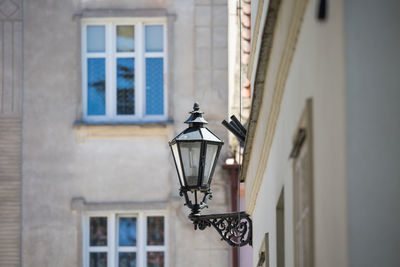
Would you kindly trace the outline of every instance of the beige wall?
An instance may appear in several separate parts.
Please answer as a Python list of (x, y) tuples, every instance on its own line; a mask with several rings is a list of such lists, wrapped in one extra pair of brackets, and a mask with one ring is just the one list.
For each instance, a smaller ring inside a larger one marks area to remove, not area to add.
[(265, 233), (270, 232), (270, 266), (276, 266), (276, 224), (275, 211), (280, 192), (284, 187), (285, 197), (285, 266), (294, 266), (293, 252), (292, 161), (288, 158), (292, 147), (292, 140), (308, 97), (313, 99), (314, 150), (314, 184), (315, 266), (347, 266), (346, 162), (345, 119), (345, 106), (343, 16), (343, 1), (329, 1), (329, 16), (326, 22), (318, 22), (315, 16), (317, 1), (282, 1), (273, 39), (271, 54), (268, 65), (263, 97), (254, 137), (246, 179), (246, 208), (253, 216), (254, 237), (253, 244), (254, 248), (253, 263), (258, 261), (257, 253)]
[[(226, 140), (226, 133), (219, 125), (221, 120), (227, 116), (227, 42), (225, 37), (227, 22), (227, 9), (225, 1), (143, 1), (24, 1), (24, 49), (23, 154), (23, 266), (81, 266), (81, 217), (86, 208), (75, 207), (74, 198), (81, 198), (106, 210), (124, 203), (133, 209), (159, 209), (158, 202), (167, 212), (169, 220), (169, 266), (188, 266), (188, 262), (197, 262), (199, 266), (228, 266), (228, 247), (221, 242), (213, 228), (204, 232), (195, 231), (186, 217), (187, 212), (178, 196), (178, 183), (167, 141), (186, 127), (182, 122), (186, 119), (194, 101), (199, 101), (212, 130), (222, 138)], [(170, 124), (144, 125), (96, 126), (75, 123), (81, 120), (81, 95), (80, 18), (85, 10), (120, 10), (139, 9), (162, 8), (168, 13), (169, 75), (169, 119), (175, 121)], [(218, 169), (213, 187), (214, 199), (210, 202), (211, 210), (228, 211), (227, 193), (228, 187), (225, 173)], [(222, 162), (226, 152), (220, 157)]]

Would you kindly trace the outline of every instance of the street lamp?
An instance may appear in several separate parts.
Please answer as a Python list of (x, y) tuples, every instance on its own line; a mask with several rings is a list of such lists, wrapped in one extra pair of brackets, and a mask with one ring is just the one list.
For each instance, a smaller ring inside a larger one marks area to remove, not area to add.
[(233, 246), (243, 246), (247, 244), (251, 244), (252, 238), (252, 222), (249, 216), (244, 212), (240, 212), (205, 215), (200, 215), (200, 211), (207, 206), (207, 201), (212, 198), (212, 193), (210, 187), (213, 175), (221, 148), (224, 142), (209, 130), (203, 126), (208, 123), (203, 117), (203, 113), (200, 109), (198, 103), (195, 103), (190, 116), (185, 122), (190, 126), (169, 142), (180, 182), (180, 194), (185, 200), (185, 205), (192, 209), (189, 218), (194, 224), (195, 229), (203, 230), (212, 225), (219, 233), (223, 239)]

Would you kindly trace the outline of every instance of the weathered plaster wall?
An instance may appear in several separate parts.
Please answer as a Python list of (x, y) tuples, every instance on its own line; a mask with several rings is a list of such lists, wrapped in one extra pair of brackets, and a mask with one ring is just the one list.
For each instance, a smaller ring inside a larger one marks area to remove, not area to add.
[[(169, 266), (195, 266), (194, 261), (200, 266), (228, 266), (228, 247), (220, 241), (213, 229), (203, 232), (195, 231), (186, 217), (186, 208), (178, 197), (178, 182), (167, 141), (187, 126), (183, 124), (195, 100), (199, 101), (206, 118), (210, 123), (209, 128), (226, 140), (226, 132), (220, 125), (220, 121), (227, 116), (227, 50), (226, 37), (227, 13), (225, 1), (189, 1), (185, 0), (145, 1), (43, 1), (25, 1), (24, 55), (23, 150), (23, 266), (81, 266), (80, 212), (71, 207), (74, 198), (83, 198), (86, 202), (103, 204), (116, 203), (149, 203), (164, 202), (169, 218)], [(98, 127), (74, 124), (81, 119), (81, 87), (80, 22), (79, 15), (83, 10), (118, 9), (134, 9), (138, 8), (163, 8), (168, 12), (169, 76), (169, 119), (175, 123), (152, 126), (140, 125), (114, 127)], [(228, 188), (226, 176), (220, 169), (215, 174), (214, 198), (210, 203), (215, 211), (228, 211), (227, 193)]]
[(384, 1), (366, 1), (348, 0), (345, 5), (346, 25), (347, 111), (347, 134), (348, 144), (347, 153), (348, 157), (347, 164), (349, 209), (348, 213), (350, 262), (350, 266), (400, 266), (400, 256), (398, 252), (400, 247), (400, 211), (399, 207), (400, 199), (400, 167), (399, 163), (400, 109), (399, 103), (400, 95), (400, 78), (399, 74), (400, 64), (400, 37), (398, 29), (400, 18), (397, 12), (400, 8), (400, 3), (394, 0)]
[(21, 133), (22, 125), (21, 121), (22, 77), (22, 3), (18, 0), (0, 1), (0, 266), (20, 266), (21, 212), (21, 141), (22, 137)]

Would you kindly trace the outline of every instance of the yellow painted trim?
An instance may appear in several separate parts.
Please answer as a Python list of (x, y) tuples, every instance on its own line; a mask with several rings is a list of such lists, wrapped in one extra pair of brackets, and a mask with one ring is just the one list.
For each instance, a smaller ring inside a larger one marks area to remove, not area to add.
[(81, 142), (89, 138), (115, 138), (119, 139), (134, 138), (170, 138), (173, 132), (173, 126), (165, 124), (147, 125), (129, 125), (119, 124), (115, 125), (91, 124), (79, 124), (74, 126), (78, 139)]
[(261, 157), (257, 169), (254, 181), (249, 197), (249, 201), (247, 204), (246, 211), (251, 215), (253, 214), (255, 207), (259, 191), (267, 165), (271, 147), (276, 128), (277, 122), (279, 115), (281, 104), (286, 82), (296, 46), (306, 7), (308, 0), (297, 0), (294, 6), (289, 29), (287, 36), (283, 53), (280, 63), (276, 81), (273, 93), (273, 97), (271, 106), (268, 117), (268, 125), (266, 133), (263, 140)]

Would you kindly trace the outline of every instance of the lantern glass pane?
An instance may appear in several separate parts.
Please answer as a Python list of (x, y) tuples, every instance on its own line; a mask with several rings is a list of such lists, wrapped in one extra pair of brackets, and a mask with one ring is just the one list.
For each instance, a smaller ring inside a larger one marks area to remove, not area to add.
[(217, 160), (216, 157), (218, 150), (218, 145), (214, 144), (207, 144), (206, 153), (205, 165), (204, 170), (203, 176), (202, 185), (207, 185), (210, 179), (210, 177), (214, 164), (215, 161)]
[(184, 170), (187, 186), (194, 186), (198, 185), (198, 180), (199, 168), (200, 158), (201, 142), (183, 142), (179, 144), (181, 153)]
[(171, 146), (175, 162), (178, 170), (178, 174), (181, 184), (181, 186), (185, 186), (184, 180), (183, 178), (183, 174), (182, 167), (179, 155), (177, 144), (176, 143), (172, 145)]

